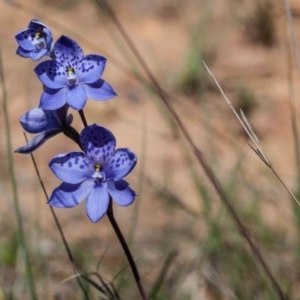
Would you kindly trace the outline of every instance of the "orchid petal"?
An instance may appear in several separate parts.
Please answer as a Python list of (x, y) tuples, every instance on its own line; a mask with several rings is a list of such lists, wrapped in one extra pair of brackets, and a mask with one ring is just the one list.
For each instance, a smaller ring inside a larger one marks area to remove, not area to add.
[(85, 90), (88, 97), (95, 100), (107, 100), (112, 98), (116, 96), (117, 95), (113, 89), (107, 82), (102, 79), (98, 79), (97, 81), (91, 84), (82, 84), (82, 85)]
[(118, 205), (123, 206), (127, 206), (133, 203), (134, 199), (135, 201), (136, 194), (130, 187), (128, 183), (124, 180), (120, 180), (115, 182), (111, 181), (108, 181), (108, 191), (112, 198)]
[(86, 198), (91, 191), (93, 187), (93, 182), (92, 180), (88, 180), (81, 183), (75, 184), (63, 183), (55, 189), (52, 193), (48, 202), (49, 205), (60, 208), (70, 208), (75, 206), (79, 204), (82, 200)]
[(53, 45), (53, 40), (52, 33), (49, 28), (44, 28), (43, 31), (44, 35), (45, 33), (47, 48), (50, 52)]
[(35, 49), (35, 47), (32, 43), (32, 39), (31, 34), (32, 30), (28, 29), (20, 31), (16, 34), (15, 38), (21, 48), (28, 51), (31, 51)]
[(67, 76), (66, 69), (63, 65), (59, 63), (54, 60), (49, 60), (43, 62), (36, 66), (34, 70), (41, 82), (47, 87), (53, 89), (57, 89), (62, 88), (67, 86)]
[(95, 124), (87, 127), (81, 132), (80, 138), (81, 144), (88, 157), (95, 163), (103, 165), (110, 156), (114, 151), (116, 144), (115, 138), (111, 132), (105, 128)]
[(48, 51), (46, 48), (42, 48), (44, 49), (37, 49), (30, 52), (30, 58), (34, 61), (36, 61), (40, 59), (44, 56), (47, 55)]
[(93, 165), (89, 159), (84, 153), (80, 152), (68, 152), (70, 153), (61, 154), (56, 156), (50, 161), (49, 166), (55, 175), (60, 179), (65, 182), (72, 184), (76, 184), (88, 179), (92, 178), (93, 172), (94, 174), (94, 169)]
[(31, 58), (31, 50), (26, 50), (20, 47), (18, 47), (16, 53), (17, 54), (22, 57), (27, 58)]
[(92, 54), (84, 57), (81, 63), (77, 65), (76, 72), (79, 78), (81, 83), (93, 83), (99, 79), (103, 72), (105, 67), (106, 62), (106, 58), (103, 58), (105, 57), (98, 55)]
[(60, 128), (60, 126), (56, 119), (56, 118), (52, 111), (48, 111), (38, 108), (34, 108), (26, 113), (20, 118), (20, 122), (23, 128), (26, 132), (33, 133), (39, 133), (45, 130), (50, 129), (55, 129)]
[(54, 129), (50, 130), (44, 131), (36, 136), (24, 146), (19, 148), (15, 150), (15, 152), (23, 154), (28, 154), (34, 151), (47, 141), (47, 140), (61, 132), (61, 129)]
[(95, 223), (96, 222), (100, 220), (106, 213), (108, 208), (109, 202), (109, 195), (107, 189), (107, 183), (102, 183), (93, 187), (93, 188), (87, 197), (86, 204), (86, 212), (91, 221)]
[(64, 105), (66, 104), (67, 98), (67, 88), (58, 89), (54, 89), (46, 88), (43, 93), (40, 100), (40, 104), (39, 107), (46, 110), (55, 110), (60, 108)]
[(46, 26), (44, 23), (37, 19), (32, 19), (28, 25), (28, 29), (29, 28), (35, 29), (39, 27), (38, 26), (47, 28), (47, 24)]
[(83, 54), (82, 48), (80, 47), (78, 43), (66, 36), (62, 35), (57, 41), (55, 44), (54, 49), (55, 60), (59, 62), (62, 65), (66, 67), (75, 67), (79, 62), (80, 64), (82, 60), (84, 55)]
[(85, 90), (79, 85), (80, 86), (69, 87), (69, 88), (67, 92), (67, 102), (72, 108), (76, 110), (80, 110), (85, 106), (87, 98)]
[(45, 130), (47, 125), (47, 121), (45, 113), (42, 109), (38, 108), (34, 108), (26, 113), (20, 118), (20, 122), (23, 128), (26, 132), (33, 133), (39, 133)]
[(128, 175), (135, 166), (137, 161), (137, 158), (135, 154), (128, 149), (126, 148), (122, 148), (118, 149), (109, 157), (104, 166), (104, 170), (107, 179), (112, 179), (115, 181), (117, 181)]

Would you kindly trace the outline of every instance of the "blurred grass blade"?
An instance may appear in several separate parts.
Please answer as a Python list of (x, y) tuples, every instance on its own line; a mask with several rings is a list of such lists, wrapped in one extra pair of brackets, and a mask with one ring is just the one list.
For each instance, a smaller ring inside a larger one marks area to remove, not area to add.
[(141, 150), (141, 154), (139, 158), (139, 172), (138, 176), (139, 180), (138, 179), (137, 193), (138, 199), (140, 201), (136, 201), (134, 206), (128, 237), (128, 243), (131, 244), (134, 242), (134, 237), (135, 235), (138, 222), (139, 210), (141, 202), (142, 195), (145, 176), (145, 171), (147, 152), (147, 138), (148, 134), (147, 125), (147, 117), (146, 119), (144, 115), (142, 121), (142, 129)]
[(28, 248), (26, 247), (24, 232), (22, 216), (19, 203), (18, 190), (17, 182), (15, 174), (13, 154), (11, 137), (11, 133), (9, 115), (7, 104), (7, 95), (5, 82), (4, 69), (2, 60), (1, 43), (0, 45), (0, 79), (2, 91), (2, 103), (4, 116), (5, 130), (7, 148), (8, 164), (12, 188), (12, 192), (14, 204), (14, 210), (17, 220), (17, 229), (20, 246), (22, 251), (24, 255), (25, 262), (26, 276), (31, 297), (32, 300), (37, 300), (37, 297), (35, 288), (35, 284), (30, 261)]
[(189, 171), (193, 181), (194, 186), (196, 190), (200, 200), (203, 202), (203, 207), (201, 207), (204, 216), (209, 219), (210, 214), (211, 210), (211, 197), (209, 192), (206, 186), (202, 183), (203, 181), (199, 176), (197, 172), (188, 148), (187, 146), (182, 139), (179, 139), (179, 143), (180, 145), (181, 151), (185, 160), (185, 164), (187, 167)]
[(286, 37), (285, 42), (286, 57), (287, 65), (287, 76), (288, 86), (289, 98), (288, 96), (289, 101), (291, 116), (291, 122), (293, 138), (294, 146), (294, 150), (298, 175), (297, 173), (298, 191), (300, 188), (300, 150), (299, 135), (297, 119), (296, 98), (295, 96), (293, 80), (292, 65), (292, 56), (291, 49), (290, 45), (286, 39), (288, 39)]
[(160, 290), (166, 277), (169, 270), (172, 265), (173, 262), (176, 258), (178, 254), (179, 253), (175, 250), (173, 250), (167, 257), (163, 265), (159, 274), (156, 279), (150, 292), (149, 295), (148, 299), (156, 299), (156, 297)]
[[(99, 273), (96, 272), (85, 275), (83, 274), (79, 275), (85, 280), (92, 286), (95, 288), (103, 294), (104, 298), (101, 297), (100, 299), (119, 300), (120, 300), (120, 297), (114, 286), (111, 282), (107, 283), (105, 281)], [(97, 283), (93, 280), (88, 277), (91, 275), (92, 275), (96, 276), (99, 280), (101, 284), (101, 285)]]
[(300, 57), (298, 44), (294, 26), (291, 8), (289, 2), (289, 0), (284, 0), (285, 2), (285, 6), (288, 23), (288, 27), (289, 27), (292, 45), (292, 49), (293, 48), (296, 61), (296, 64), (299, 77), (300, 75)]

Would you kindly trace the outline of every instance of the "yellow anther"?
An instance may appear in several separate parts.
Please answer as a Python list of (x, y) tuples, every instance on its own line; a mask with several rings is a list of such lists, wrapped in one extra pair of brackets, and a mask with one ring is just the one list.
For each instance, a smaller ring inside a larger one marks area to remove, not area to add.
[(99, 172), (102, 171), (102, 166), (100, 164), (96, 164), (94, 167), (95, 172)]
[(40, 32), (36, 32), (35, 34), (35, 38), (38, 39), (42, 37), (42, 33)]
[(67, 68), (67, 72), (70, 76), (70, 74), (74, 74), (75, 72), (74, 68), (73, 67), (69, 67)]

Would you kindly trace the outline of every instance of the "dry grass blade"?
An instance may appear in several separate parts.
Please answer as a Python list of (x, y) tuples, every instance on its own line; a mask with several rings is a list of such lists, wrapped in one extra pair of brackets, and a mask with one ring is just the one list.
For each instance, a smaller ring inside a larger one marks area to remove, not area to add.
[(253, 138), (257, 144), (259, 144), (259, 140), (255, 133), (254, 132), (248, 120), (242, 110), (243, 109), (240, 109), (240, 113), (243, 121), (244, 123), (247, 127)]
[[(202, 62), (219, 89), (222, 95), (241, 124), (245, 130), (248, 135), (251, 139), (257, 148), (255, 148), (249, 144), (249, 145), (263, 162), (271, 169), (273, 173), (277, 178), (298, 206), (300, 207), (300, 203), (299, 201), (292, 192), (285, 184), (278, 174), (272, 166), (271, 164), (264, 153), (259, 143), (259, 141), (257, 137), (253, 131), (251, 126), (242, 111), (241, 111), (242, 120), (240, 117), (232, 105), (230, 101), (227, 97), (217, 80), (205, 63), (206, 62)], [(242, 121), (243, 118), (244, 121)]]
[(297, 71), (298, 69), (298, 74), (300, 77), (300, 58), (298, 44), (293, 21), (289, 0), (285, 0), (285, 6), (288, 24), (290, 32), (291, 38), (292, 46), (294, 53), (296, 61)]
[(255, 151), (257, 154), (259, 150), (260, 155), (258, 155), (260, 158), (263, 157), (263, 162), (266, 163), (267, 161), (267, 165), (270, 167), (269, 162), (260, 145), (257, 137), (253, 131), (252, 128), (249, 123), (242, 111), (241, 112), (242, 120), (234, 108), (231, 102), (226, 95), (215, 77), (207, 66), (203, 60), (203, 63), (208, 72), (213, 79), (221, 93), (224, 98), (238, 120), (250, 138), (257, 148)]
[(251, 126), (248, 120), (242, 110), (240, 109), (241, 116), (244, 123), (247, 128), (248, 128), (249, 132), (249, 133), (247, 132), (255, 143), (255, 144), (257, 148), (255, 150), (255, 148), (251, 146), (251, 147), (257, 154), (266, 165), (271, 168), (271, 164), (264, 153), (262, 148), (259, 142), (259, 140)]

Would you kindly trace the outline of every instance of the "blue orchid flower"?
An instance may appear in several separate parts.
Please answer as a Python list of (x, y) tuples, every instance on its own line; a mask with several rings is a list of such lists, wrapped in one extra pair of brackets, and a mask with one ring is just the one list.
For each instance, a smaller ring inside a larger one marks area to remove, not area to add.
[(49, 111), (38, 108), (35, 108), (29, 111), (20, 118), (20, 122), (23, 128), (26, 132), (34, 134), (39, 134), (24, 146), (19, 148), (14, 151), (18, 153), (27, 154), (33, 152), (43, 144), (49, 139), (54, 136), (68, 129), (73, 120), (73, 117), (70, 113), (67, 117), (68, 105), (64, 105), (63, 107), (57, 110), (53, 111)]
[(48, 203), (52, 206), (62, 208), (70, 208), (79, 204), (82, 200), (86, 198), (86, 211), (87, 215), (92, 222), (97, 222), (106, 214), (111, 197), (119, 206), (129, 206), (134, 200), (136, 195), (127, 182), (121, 178), (129, 174), (135, 166), (137, 161), (136, 155), (126, 148), (122, 148), (115, 150), (116, 140), (112, 133), (105, 128), (95, 124), (87, 127), (81, 132), (80, 139), (84, 152), (71, 152), (56, 156), (50, 161), (49, 166), (56, 176), (64, 182), (54, 190)]
[(15, 37), (17, 42), (19, 46), (17, 49), (17, 54), (21, 56), (21, 57), (30, 58), (35, 61), (40, 59), (44, 56), (51, 55), (52, 50), (54, 45), (51, 31), (45, 24), (36, 19), (34, 19), (29, 22), (28, 28), (17, 33)]
[(61, 36), (54, 46), (53, 59), (43, 62), (36, 67), (35, 71), (38, 77), (44, 85), (44, 91), (41, 97), (40, 104), (40, 108), (51, 110), (58, 109), (67, 103), (71, 107), (77, 110), (81, 110), (85, 105), (88, 97), (95, 100), (106, 100), (114, 97), (117, 95), (109, 84), (100, 78), (105, 68), (106, 60), (103, 56), (93, 54), (84, 56), (83, 51), (79, 45), (75, 41), (65, 36)]

